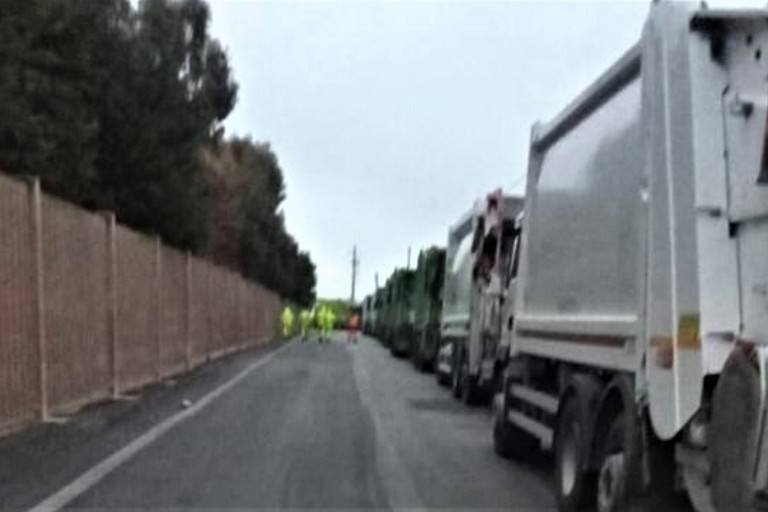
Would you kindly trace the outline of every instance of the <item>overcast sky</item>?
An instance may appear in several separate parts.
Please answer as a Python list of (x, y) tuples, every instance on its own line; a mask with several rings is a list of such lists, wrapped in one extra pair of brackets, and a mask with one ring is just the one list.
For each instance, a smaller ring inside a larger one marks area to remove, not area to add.
[[(240, 87), (238, 104), (225, 125), (228, 132), (270, 142), (284, 170), (287, 192), (284, 210), (288, 229), (317, 265), (318, 293), (320, 297), (348, 297), (350, 292), (352, 246), (358, 245), (360, 261), (357, 298), (373, 291), (376, 271), (382, 284), (395, 267), (406, 266), (407, 248), (413, 247), (412, 265), (421, 247), (445, 244), (448, 226), (470, 207), (474, 199), (498, 186), (513, 192), (523, 192), (530, 127), (535, 120), (548, 121), (638, 39), (650, 2), (347, 2), (339, 3), (212, 0), (212, 32), (227, 48)], [(748, 0), (736, 4), (761, 5)], [(730, 5), (722, 0), (709, 5)]]

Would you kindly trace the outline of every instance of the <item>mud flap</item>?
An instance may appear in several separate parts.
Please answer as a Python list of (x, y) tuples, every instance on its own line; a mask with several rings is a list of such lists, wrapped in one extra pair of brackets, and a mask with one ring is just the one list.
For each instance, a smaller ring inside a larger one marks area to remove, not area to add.
[(759, 369), (749, 352), (738, 347), (730, 355), (722, 371), (714, 393), (712, 415), (710, 427), (710, 443), (712, 500), (716, 510), (720, 512), (744, 512), (753, 510), (753, 473), (755, 465), (757, 440), (760, 417), (761, 391)]

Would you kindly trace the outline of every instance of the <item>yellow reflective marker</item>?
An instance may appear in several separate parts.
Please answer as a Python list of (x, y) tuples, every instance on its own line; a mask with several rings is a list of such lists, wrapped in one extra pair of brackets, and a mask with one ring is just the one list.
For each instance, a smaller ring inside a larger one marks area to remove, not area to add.
[(700, 350), (700, 341), (699, 334), (700, 318), (700, 314), (683, 314), (679, 316), (678, 325), (677, 345), (681, 349), (696, 350)]

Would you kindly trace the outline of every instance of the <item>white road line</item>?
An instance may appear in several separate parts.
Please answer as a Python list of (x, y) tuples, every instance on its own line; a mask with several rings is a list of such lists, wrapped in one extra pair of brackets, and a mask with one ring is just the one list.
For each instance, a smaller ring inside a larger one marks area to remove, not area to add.
[(158, 439), (175, 426), (198, 413), (226, 392), (235, 386), (257, 369), (265, 365), (278, 354), (294, 342), (289, 342), (256, 361), (230, 380), (203, 397), (190, 407), (166, 419), (126, 445), (29, 510), (27, 512), (56, 512), (84, 493), (143, 449)]

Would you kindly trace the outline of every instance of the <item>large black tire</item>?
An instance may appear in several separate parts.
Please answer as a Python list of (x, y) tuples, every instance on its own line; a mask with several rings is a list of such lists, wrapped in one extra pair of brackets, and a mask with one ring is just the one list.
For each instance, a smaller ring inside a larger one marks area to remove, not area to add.
[(427, 367), (427, 362), (424, 356), (421, 345), (421, 340), (416, 339), (412, 344), (411, 349), (411, 360), (414, 367), (417, 371), (421, 372), (425, 372)]
[(625, 509), (628, 501), (628, 484), (627, 459), (628, 455), (625, 445), (625, 439), (627, 431), (624, 414), (620, 414), (612, 420), (607, 430), (607, 434), (601, 443), (601, 449), (598, 459), (598, 476), (596, 498), (597, 512), (618, 512)]
[(452, 396), (458, 400), (462, 397), (461, 365), (463, 364), (463, 352), (458, 343), (455, 343), (452, 355), (451, 374), (451, 388)]
[(403, 341), (399, 338), (394, 338), (390, 346), (390, 352), (393, 357), (400, 359), (404, 358), (407, 355), (408, 351), (403, 349), (402, 346)]
[(592, 379), (586, 376), (575, 376), (569, 386), (569, 391), (564, 398), (558, 413), (557, 430), (555, 436), (555, 488), (559, 512), (572, 512), (583, 509), (589, 504), (593, 503), (596, 491), (596, 475), (589, 465), (593, 426), (593, 413), (591, 407), (599, 391), (599, 385)]
[[(603, 512), (614, 512), (628, 509), (632, 505), (639, 505), (640, 494), (647, 495), (650, 483), (645, 467), (650, 463), (650, 457), (646, 450), (641, 421), (636, 413), (634, 380), (626, 374), (618, 374), (607, 385), (600, 401), (600, 410), (596, 420), (592, 448), (592, 466), (597, 472), (598, 478), (595, 498), (597, 509)], [(663, 474), (656, 472), (656, 481), (653, 494), (659, 494), (668, 486)]]
[(447, 375), (437, 370), (437, 365), (435, 365), (435, 374), (436, 380), (438, 385), (442, 387), (447, 387), (451, 384), (451, 380), (450, 375)]
[(460, 370), (461, 386), (461, 400), (464, 404), (469, 406), (478, 404), (481, 400), (482, 394), (477, 384), (477, 380), (470, 375), (469, 370), (469, 362), (467, 358), (463, 356)]
[(758, 427), (760, 423), (760, 380), (759, 369), (754, 358), (740, 347), (736, 347), (727, 360), (721, 373), (713, 395), (712, 414), (710, 425), (710, 455), (712, 463), (712, 494), (713, 504), (716, 510), (740, 512), (753, 509), (754, 491), (752, 487), (752, 473), (755, 463), (757, 441), (759, 436)]
[(494, 397), (493, 406), (493, 435), (494, 449), (497, 454), (503, 458), (521, 461), (529, 461), (539, 451), (540, 447), (539, 441), (527, 432), (509, 422), (507, 418), (509, 410), (501, 392)]
[(447, 375), (442, 373), (439, 369), (439, 355), (440, 351), (438, 347), (438, 350), (432, 363), (434, 371), (437, 384), (442, 387), (448, 387), (450, 384), (450, 374)]

